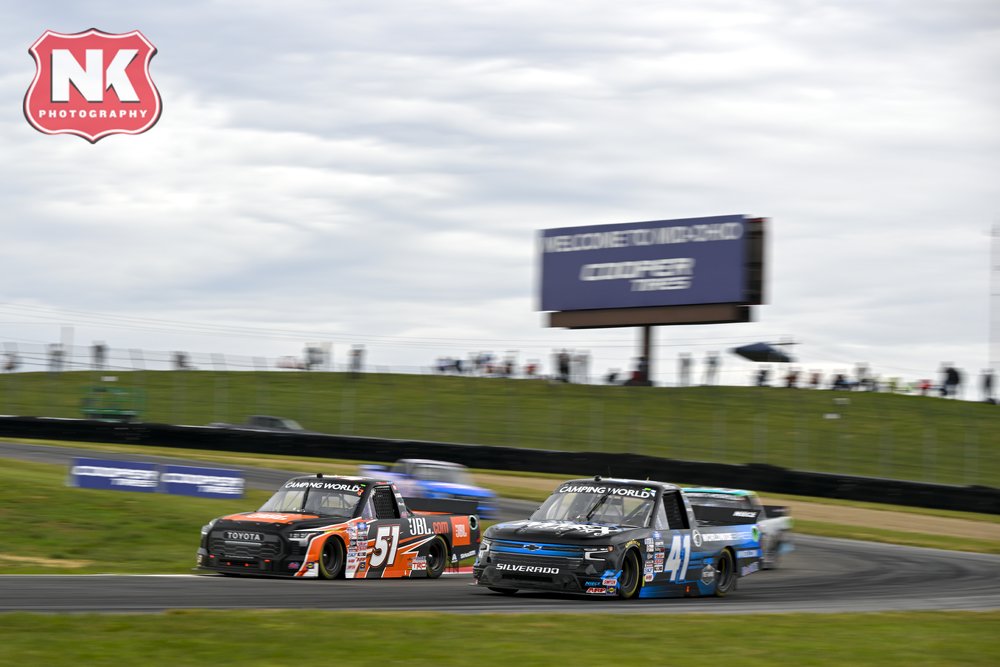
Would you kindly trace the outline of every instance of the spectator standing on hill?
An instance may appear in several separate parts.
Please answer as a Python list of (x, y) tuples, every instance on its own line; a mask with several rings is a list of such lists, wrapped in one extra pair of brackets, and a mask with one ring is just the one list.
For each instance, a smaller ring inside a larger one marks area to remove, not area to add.
[(705, 384), (709, 386), (715, 385), (717, 380), (717, 374), (719, 363), (719, 356), (717, 352), (713, 351), (707, 354), (705, 361)]
[(678, 382), (679, 386), (686, 387), (690, 385), (690, 377), (691, 357), (689, 353), (683, 352), (679, 356), (679, 378)]
[(809, 384), (811, 389), (817, 389), (821, 388), (822, 380), (822, 375), (820, 371), (815, 370), (811, 372)]
[(570, 381), (570, 356), (567, 350), (563, 348), (556, 356), (557, 379), (562, 382), (567, 383)]
[(961, 376), (959, 371), (951, 363), (947, 363), (942, 366), (942, 372), (943, 376), (940, 389), (941, 396), (946, 398), (951, 397), (957, 397), (958, 392), (961, 384)]
[(349, 365), (351, 378), (359, 378), (364, 366), (364, 345), (353, 345), (349, 354)]
[(994, 390), (994, 382), (995, 378), (993, 369), (987, 368), (982, 371), (981, 380), (981, 389), (984, 403), (985, 402), (993, 404), (995, 400), (993, 396)]
[(93, 368), (96, 370), (103, 370), (105, 367), (107, 351), (107, 347), (104, 342), (98, 341), (93, 344), (92, 349), (92, 354)]
[(20, 364), (20, 362), (17, 354), (12, 352), (7, 352), (5, 355), (5, 362), (3, 368), (4, 372), (12, 372), (16, 371)]

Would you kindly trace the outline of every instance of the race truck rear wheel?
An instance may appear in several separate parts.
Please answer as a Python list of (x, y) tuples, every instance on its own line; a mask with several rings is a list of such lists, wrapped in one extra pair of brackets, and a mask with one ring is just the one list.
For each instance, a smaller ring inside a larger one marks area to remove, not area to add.
[(642, 568), (638, 552), (634, 549), (629, 549), (624, 555), (622, 563), (622, 571), (618, 581), (618, 596), (623, 599), (631, 599), (637, 596), (641, 587), (642, 577)]
[(723, 597), (735, 590), (737, 582), (737, 576), (734, 557), (732, 552), (728, 549), (723, 549), (719, 556), (715, 565), (715, 572), (716, 588), (715, 595), (719, 597)]
[(332, 534), (326, 541), (324, 545), (319, 564), (319, 573), (321, 578), (326, 579), (334, 579), (343, 577), (345, 561), (345, 553), (344, 546), (340, 539)]
[(436, 536), (431, 542), (426, 561), (426, 574), (428, 578), (435, 579), (441, 576), (448, 562), (448, 548), (446, 543), (442, 537)]

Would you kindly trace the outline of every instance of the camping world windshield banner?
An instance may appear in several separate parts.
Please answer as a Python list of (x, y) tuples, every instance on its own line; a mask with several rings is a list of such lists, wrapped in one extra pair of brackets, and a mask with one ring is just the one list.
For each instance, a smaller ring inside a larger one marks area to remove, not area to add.
[(541, 234), (541, 311), (554, 311), (667, 306), (744, 302), (746, 289), (747, 217), (742, 215), (723, 216), (564, 228), (543, 230)]

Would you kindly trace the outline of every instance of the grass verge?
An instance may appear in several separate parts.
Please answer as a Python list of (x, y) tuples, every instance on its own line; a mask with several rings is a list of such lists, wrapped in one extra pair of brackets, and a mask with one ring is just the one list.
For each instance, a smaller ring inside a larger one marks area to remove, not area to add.
[[(861, 665), (877, 667), (960, 665), (993, 665), (1000, 649), (999, 612), (885, 613), (843, 615), (659, 615), (503, 615), (489, 614), (302, 612), (249, 611), (245, 612), (179, 611), (158, 615), (44, 615), (24, 613), (4, 614), (0, 634), (6, 664), (114, 666), (139, 663), (146, 667), (179, 667), (212, 664), (236, 664), (247, 667), (345, 661), (358, 665), (404, 664), (418, 666), (480, 665), (637, 664), (669, 664), (710, 664), (826, 666)], [(580, 632), (582, 624), (596, 627), (600, 631)]]

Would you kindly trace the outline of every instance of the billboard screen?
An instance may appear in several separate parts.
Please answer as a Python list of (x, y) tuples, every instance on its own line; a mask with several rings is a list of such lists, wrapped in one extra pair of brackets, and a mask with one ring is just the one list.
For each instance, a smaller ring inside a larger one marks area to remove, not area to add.
[(541, 311), (552, 311), (675, 306), (721, 303), (742, 303), (747, 301), (748, 217), (743, 215), (722, 216), (550, 229), (541, 231)]

